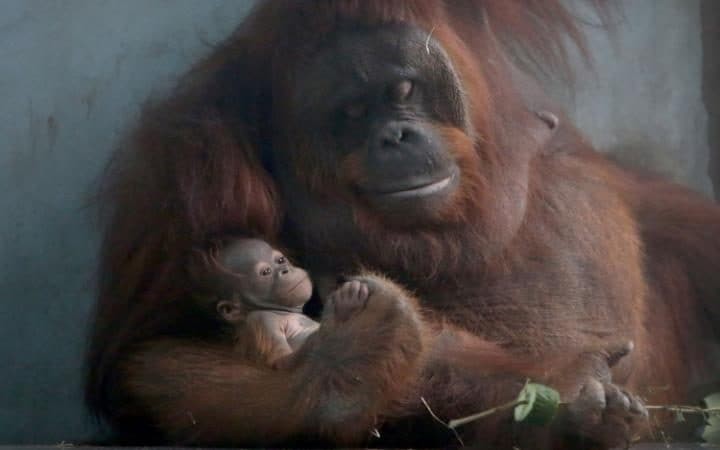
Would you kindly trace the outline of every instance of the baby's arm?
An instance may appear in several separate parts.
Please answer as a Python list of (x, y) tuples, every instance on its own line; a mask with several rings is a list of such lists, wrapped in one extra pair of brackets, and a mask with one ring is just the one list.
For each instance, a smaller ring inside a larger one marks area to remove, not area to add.
[(277, 362), (293, 353), (285, 332), (287, 322), (283, 316), (270, 311), (254, 311), (249, 314), (238, 335), (236, 349), (245, 356), (263, 363), (275, 367)]

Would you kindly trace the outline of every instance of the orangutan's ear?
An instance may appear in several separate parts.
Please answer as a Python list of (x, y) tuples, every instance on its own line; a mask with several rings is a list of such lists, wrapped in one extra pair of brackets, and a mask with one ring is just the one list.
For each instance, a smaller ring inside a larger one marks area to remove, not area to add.
[(244, 312), (242, 307), (238, 304), (232, 301), (223, 300), (218, 302), (216, 306), (216, 309), (219, 315), (227, 322), (232, 324), (236, 324), (244, 319)]

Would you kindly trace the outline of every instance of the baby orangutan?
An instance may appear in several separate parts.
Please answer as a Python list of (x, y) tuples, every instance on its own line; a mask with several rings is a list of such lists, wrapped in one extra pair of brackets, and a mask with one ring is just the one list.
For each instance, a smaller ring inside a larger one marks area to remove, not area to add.
[[(261, 239), (232, 239), (224, 246), (212, 246), (208, 251), (196, 251), (190, 272), (202, 291), (203, 304), (211, 303), (223, 320), (234, 327), (235, 333), (236, 350), (245, 357), (278, 368), (286, 367), (291, 363), (293, 355), (319, 327), (318, 323), (302, 313), (302, 308), (312, 295), (313, 285), (306, 271), (301, 268), (293, 266), (283, 254)], [(359, 306), (367, 300), (369, 293), (367, 285), (359, 281), (352, 281), (344, 284), (330, 295), (331, 299), (347, 304)]]

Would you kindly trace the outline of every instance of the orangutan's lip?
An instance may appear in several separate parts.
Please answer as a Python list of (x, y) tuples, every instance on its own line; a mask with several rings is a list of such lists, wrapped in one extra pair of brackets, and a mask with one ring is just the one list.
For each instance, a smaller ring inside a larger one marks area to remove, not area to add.
[(382, 194), (388, 197), (401, 198), (418, 197), (422, 197), (434, 194), (443, 190), (449, 186), (454, 176), (453, 174), (439, 181), (425, 185), (404, 190), (387, 193)]
[(391, 199), (403, 199), (420, 198), (429, 196), (443, 192), (452, 186), (457, 177), (457, 172), (453, 171), (451, 174), (439, 180), (423, 184), (400, 190), (377, 193), (378, 196)]

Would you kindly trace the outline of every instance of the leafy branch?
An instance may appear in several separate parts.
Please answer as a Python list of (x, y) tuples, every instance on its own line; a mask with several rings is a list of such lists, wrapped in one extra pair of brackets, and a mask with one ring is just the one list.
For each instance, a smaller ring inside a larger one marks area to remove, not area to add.
[[(501, 412), (513, 409), (515, 421), (528, 423), (542, 426), (551, 423), (554, 419), (558, 409), (561, 404), (559, 394), (555, 390), (544, 385), (527, 381), (516, 399), (468, 416), (445, 422), (434, 413), (425, 399), (420, 399), (434, 420), (446, 427), (454, 433), (460, 444), (464, 446), (461, 438), (456, 429), (467, 424)], [(685, 422), (684, 414), (702, 415), (706, 422), (702, 437), (705, 442), (716, 445), (720, 445), (720, 393), (716, 393), (704, 398), (704, 407), (688, 405), (647, 405), (646, 410), (667, 411), (675, 414), (675, 422)]]

